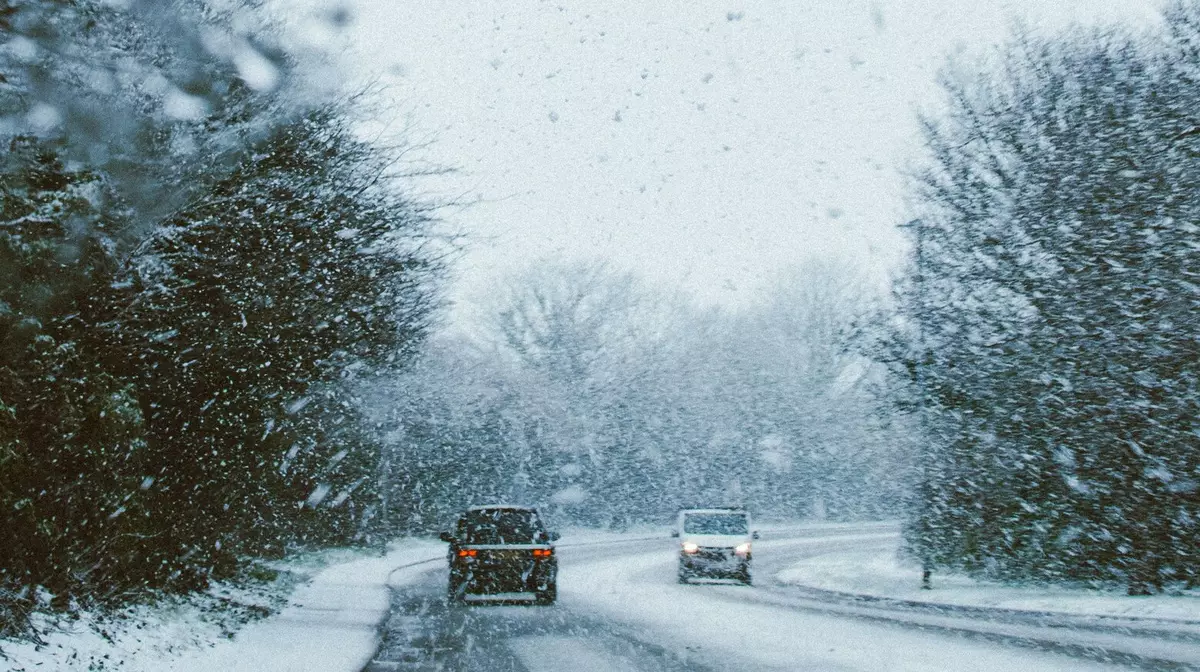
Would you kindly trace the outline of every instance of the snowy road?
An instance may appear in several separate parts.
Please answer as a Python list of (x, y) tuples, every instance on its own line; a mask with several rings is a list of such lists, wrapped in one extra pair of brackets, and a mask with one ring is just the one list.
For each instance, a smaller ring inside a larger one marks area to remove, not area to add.
[(568, 539), (560, 546), (560, 600), (554, 607), (508, 606), (447, 607), (444, 600), (445, 570), (443, 558), (402, 568), (393, 575), (393, 607), (383, 646), (367, 672), (398, 670), (498, 671), (749, 670), (877, 671), (1018, 670), (1022, 672), (1115, 669), (1200, 670), (1200, 644), (1193, 629), (1174, 630), (1152, 623), (1075, 621), (973, 609), (935, 609), (857, 600), (778, 584), (770, 577), (802, 556), (844, 548), (895, 543), (895, 534), (888, 528), (860, 528), (853, 533), (814, 529), (769, 533), (756, 546), (755, 588), (720, 582), (686, 586), (675, 583), (675, 545), (668, 537), (572, 545)]

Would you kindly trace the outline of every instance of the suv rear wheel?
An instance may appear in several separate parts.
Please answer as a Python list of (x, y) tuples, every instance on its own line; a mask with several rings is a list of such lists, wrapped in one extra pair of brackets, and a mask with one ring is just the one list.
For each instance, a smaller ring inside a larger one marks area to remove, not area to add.
[(463, 583), (452, 580), (448, 583), (447, 596), (447, 602), (451, 605), (462, 604), (464, 601), (464, 588)]
[(554, 603), (557, 598), (557, 588), (556, 583), (551, 583), (543, 589), (537, 592), (536, 597), (536, 603), (540, 605), (549, 605)]

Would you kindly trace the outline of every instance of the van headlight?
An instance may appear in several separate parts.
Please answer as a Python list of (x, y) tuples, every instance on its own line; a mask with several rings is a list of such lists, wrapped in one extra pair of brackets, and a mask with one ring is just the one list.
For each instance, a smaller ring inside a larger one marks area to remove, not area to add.
[(738, 555), (749, 555), (751, 548), (751, 544), (748, 542), (738, 545), (735, 549), (735, 553)]
[(699, 547), (697, 543), (691, 542), (683, 542), (681, 546), (684, 553), (693, 554), (699, 551)]

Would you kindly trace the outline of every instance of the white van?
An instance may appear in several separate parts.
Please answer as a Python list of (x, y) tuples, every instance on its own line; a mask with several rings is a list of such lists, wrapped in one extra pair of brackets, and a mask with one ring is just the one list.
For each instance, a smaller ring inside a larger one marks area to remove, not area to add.
[(752, 582), (750, 567), (752, 556), (751, 541), (758, 538), (758, 532), (752, 531), (750, 513), (740, 508), (704, 508), (700, 509), (686, 509), (679, 511), (672, 536), (680, 539), (680, 551), (678, 573), (678, 582), (687, 584), (692, 578), (733, 578), (749, 586)]

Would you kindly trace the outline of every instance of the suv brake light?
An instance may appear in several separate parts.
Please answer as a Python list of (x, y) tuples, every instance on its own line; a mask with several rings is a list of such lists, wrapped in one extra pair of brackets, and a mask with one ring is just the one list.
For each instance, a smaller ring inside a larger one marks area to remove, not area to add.
[(478, 549), (459, 549), (457, 553), (458, 557), (475, 557), (478, 553)]
[(551, 557), (553, 553), (553, 549), (533, 549), (532, 553), (534, 557), (540, 557), (544, 558), (547, 557)]

